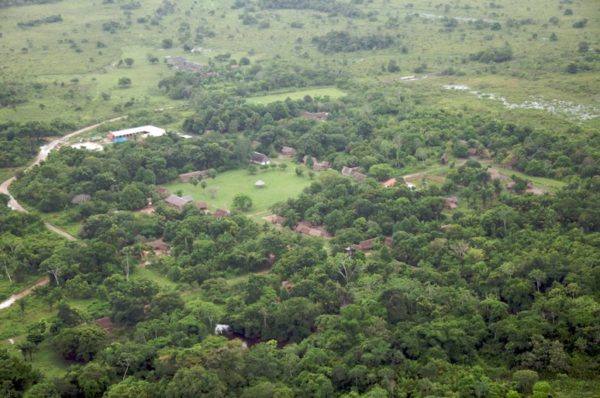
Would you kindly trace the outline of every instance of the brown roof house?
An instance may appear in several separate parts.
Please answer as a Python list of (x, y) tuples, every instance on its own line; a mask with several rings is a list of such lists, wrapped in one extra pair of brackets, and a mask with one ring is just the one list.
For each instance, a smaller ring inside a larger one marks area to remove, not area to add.
[(168, 254), (170, 250), (170, 246), (167, 243), (166, 244), (162, 238), (144, 243), (158, 256), (160, 256)]
[(257, 152), (253, 152), (251, 156), (251, 163), (261, 165), (267, 165), (271, 163), (271, 162), (268, 156), (264, 154)]
[(103, 317), (95, 320), (94, 322), (105, 331), (108, 333), (112, 332), (114, 328), (114, 325), (110, 317)]
[[(331, 168), (331, 166), (330, 162), (326, 161), (319, 162), (317, 158), (313, 157), (312, 158), (313, 166), (313, 170), (317, 171), (321, 171), (326, 170)], [(305, 166), (309, 157), (308, 156), (304, 156), (303, 161), (303, 163)]]
[(186, 196), (180, 197), (176, 195), (170, 195), (165, 199), (165, 203), (170, 206), (175, 208), (181, 211), (187, 203), (192, 203), (194, 199), (190, 196)]
[(279, 215), (274, 214), (272, 215), (271, 215), (264, 217), (265, 220), (273, 224), (279, 225), (283, 225), (285, 222), (286, 220), (287, 219)]
[(350, 167), (344, 166), (341, 171), (342, 175), (356, 179), (358, 181), (363, 181), (368, 177), (364, 174), (360, 172), (360, 168), (358, 167)]
[(321, 121), (325, 121), (329, 118), (329, 113), (327, 112), (311, 112), (305, 111), (300, 113), (301, 117), (302, 117), (309, 120)]
[(80, 194), (75, 196), (74, 196), (71, 201), (72, 204), (81, 204), (87, 202), (91, 200), (91, 196), (88, 194)]
[(300, 221), (294, 229), (296, 232), (307, 235), (317, 237), (330, 238), (331, 234), (326, 231), (323, 227), (313, 226), (310, 222), (304, 221)]
[(451, 196), (444, 199), (444, 207), (447, 209), (451, 209), (449, 210), (456, 209), (458, 206), (458, 198), (455, 196)]
[(382, 183), (383, 186), (387, 188), (390, 188), (395, 186), (397, 182), (396, 178), (392, 178)]
[[(362, 251), (364, 252), (372, 250), (375, 246), (376, 244), (379, 240), (379, 238), (372, 238), (360, 242), (357, 244), (351, 246), (352, 249)], [(383, 243), (385, 245), (391, 248), (393, 241), (391, 237), (385, 237)]]
[(288, 146), (283, 146), (281, 149), (280, 153), (284, 156), (292, 157), (295, 156), (296, 152), (297, 151), (293, 148)]
[(214, 217), (219, 218), (227, 217), (231, 214), (229, 210), (221, 209), (217, 209), (213, 214)]

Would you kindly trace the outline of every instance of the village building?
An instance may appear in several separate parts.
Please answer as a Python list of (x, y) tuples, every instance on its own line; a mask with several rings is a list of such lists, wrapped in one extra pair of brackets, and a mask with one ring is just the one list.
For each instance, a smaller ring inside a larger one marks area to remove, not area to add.
[(165, 200), (166, 204), (179, 210), (183, 210), (184, 206), (189, 203), (193, 203), (193, 198), (190, 196), (185, 196), (181, 197), (172, 194), (168, 196)]
[(455, 196), (451, 196), (444, 199), (444, 207), (447, 209), (452, 210), (457, 208), (458, 206), (458, 198)]
[(331, 238), (331, 234), (322, 227), (314, 226), (309, 222), (305, 221), (300, 221), (294, 229), (296, 232), (310, 236), (327, 238)]
[(275, 214), (264, 217), (264, 219), (268, 222), (277, 225), (281, 225), (285, 224), (286, 218), (279, 215), (278, 215)]
[(287, 280), (285, 280), (281, 282), (281, 288), (289, 292), (293, 289), (294, 285), (291, 281)]
[(397, 182), (396, 178), (392, 178), (383, 182), (382, 185), (387, 188), (390, 188), (395, 186)]
[(267, 165), (271, 163), (271, 162), (268, 156), (264, 154), (257, 152), (253, 152), (250, 159), (251, 163), (261, 165)]
[(358, 167), (350, 167), (344, 166), (341, 171), (342, 175), (353, 178), (360, 182), (364, 181), (367, 177), (367, 176), (359, 171), (361, 169)]
[(71, 200), (71, 203), (74, 204), (78, 205), (89, 201), (91, 200), (91, 196), (88, 194), (77, 194), (79, 195), (75, 195)]
[(202, 211), (207, 212), (208, 210), (208, 204), (206, 202), (200, 201), (198, 202), (196, 202), (196, 208)]
[(149, 125), (143, 126), (127, 129), (117, 131), (113, 131), (108, 134), (107, 138), (114, 143), (125, 142), (133, 139), (151, 137), (158, 137), (167, 134), (165, 130), (161, 128)]
[(209, 171), (207, 170), (198, 170), (200, 171), (196, 171), (185, 173), (183, 173), (178, 176), (179, 180), (184, 183), (188, 183), (194, 179), (201, 179), (208, 178), (209, 176)]
[(328, 119), (330, 114), (327, 112), (312, 112), (304, 111), (300, 113), (300, 116), (304, 118), (309, 120), (320, 121), (320, 122), (325, 121)]
[(170, 250), (170, 246), (166, 243), (164, 241), (162, 238), (147, 242), (144, 244), (149, 247), (154, 253), (155, 255), (160, 256), (168, 254)]
[[(331, 168), (331, 163), (327, 161), (325, 161), (319, 162), (317, 158), (313, 157), (312, 158), (313, 165), (312, 169), (315, 171), (323, 171)], [(304, 156), (303, 160), (303, 164), (306, 165), (309, 157), (308, 156)]]
[(155, 188), (156, 193), (162, 198), (165, 198), (169, 196), (170, 194), (169, 190), (163, 187), (159, 187), (161, 186)]
[(259, 180), (255, 182), (255, 187), (260, 189), (265, 187), (266, 185), (266, 184), (263, 180)]
[(296, 155), (296, 151), (294, 148), (287, 146), (283, 146), (280, 152), (283, 156), (292, 157)]
[(213, 214), (214, 217), (217, 218), (222, 218), (230, 216), (230, 214), (231, 214), (229, 210), (221, 209), (217, 209)]
[(111, 317), (103, 317), (95, 320), (94, 322), (101, 328), (106, 332), (110, 334), (113, 330), (115, 326), (110, 318)]
[[(364, 252), (371, 251), (375, 247), (379, 240), (379, 238), (372, 238), (360, 242), (357, 244), (353, 245), (350, 247), (352, 250), (356, 250)], [(393, 241), (391, 237), (385, 237), (383, 241), (383, 244), (388, 247), (392, 247)]]

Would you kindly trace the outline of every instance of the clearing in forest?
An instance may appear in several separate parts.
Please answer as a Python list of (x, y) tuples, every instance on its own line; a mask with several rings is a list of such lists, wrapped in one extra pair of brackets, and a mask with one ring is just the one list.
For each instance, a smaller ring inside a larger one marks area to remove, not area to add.
[[(190, 195), (197, 201), (202, 201), (207, 203), (211, 211), (219, 208), (232, 210), (233, 198), (239, 194), (246, 194), (252, 199), (253, 205), (248, 214), (259, 218), (267, 213), (271, 206), (286, 199), (298, 196), (304, 189), (313, 182), (308, 176), (305, 169), (303, 176), (297, 176), (295, 172), (296, 165), (290, 162), (285, 170), (278, 167), (264, 170), (259, 169), (255, 174), (250, 174), (248, 170), (240, 169), (220, 173), (213, 179), (206, 179), (206, 188), (198, 184), (175, 182), (165, 186), (170, 192), (177, 194), (180, 190), (183, 195)], [(265, 186), (261, 188), (254, 186), (258, 180), (265, 181)]]

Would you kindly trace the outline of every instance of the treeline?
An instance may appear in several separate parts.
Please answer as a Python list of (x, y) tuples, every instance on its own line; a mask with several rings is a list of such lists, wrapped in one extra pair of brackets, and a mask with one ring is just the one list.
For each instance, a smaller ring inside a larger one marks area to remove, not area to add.
[(388, 48), (396, 44), (396, 39), (389, 35), (373, 34), (360, 36), (352, 35), (348, 32), (344, 31), (329, 31), (326, 35), (313, 37), (312, 41), (316, 46), (319, 51), (325, 53), (350, 52), (368, 50), (376, 50)]
[(35, 122), (20, 123), (10, 122), (0, 124), (0, 147), (3, 149), (0, 152), (0, 167), (15, 167), (25, 165), (38, 151), (40, 145), (44, 142), (44, 138), (59, 135), (73, 128), (75, 126), (58, 120), (49, 123)]
[(234, 87), (228, 92), (243, 96), (255, 93), (287, 88), (297, 88), (318, 85), (330, 85), (336, 82), (341, 82), (347, 80), (347, 73), (341, 70), (334, 70), (324, 67), (308, 67), (288, 64), (283, 62), (274, 62), (265, 64), (257, 64), (249, 66), (244, 65), (238, 68), (231, 68), (230, 65), (213, 64), (210, 69), (211, 74), (179, 72), (172, 76), (161, 80), (157, 86), (173, 99), (189, 99), (195, 94), (201, 94), (207, 89), (224, 82), (233, 83)]
[(21, 28), (26, 28), (33, 27), (45, 24), (57, 23), (63, 21), (62, 16), (59, 14), (55, 15), (53, 15), (39, 19), (31, 20), (24, 22), (19, 22), (17, 25)]
[(469, 56), (469, 60), (485, 63), (500, 63), (509, 61), (513, 59), (513, 51), (510, 46), (506, 45), (507, 46), (496, 48), (491, 48), (474, 53)]
[(260, 0), (260, 6), (265, 9), (282, 9), (311, 10), (330, 14), (331, 15), (341, 15), (352, 18), (355, 18), (363, 16), (363, 12), (359, 9), (351, 4), (341, 2), (334, 0)]

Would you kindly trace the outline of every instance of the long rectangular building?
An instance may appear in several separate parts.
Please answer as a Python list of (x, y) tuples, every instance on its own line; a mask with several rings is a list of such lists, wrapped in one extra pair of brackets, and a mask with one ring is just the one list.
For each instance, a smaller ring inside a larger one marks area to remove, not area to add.
[(146, 137), (150, 136), (153, 137), (157, 137), (166, 134), (165, 130), (161, 128), (149, 125), (143, 126), (110, 132), (107, 138), (113, 142), (123, 142), (138, 136)]

